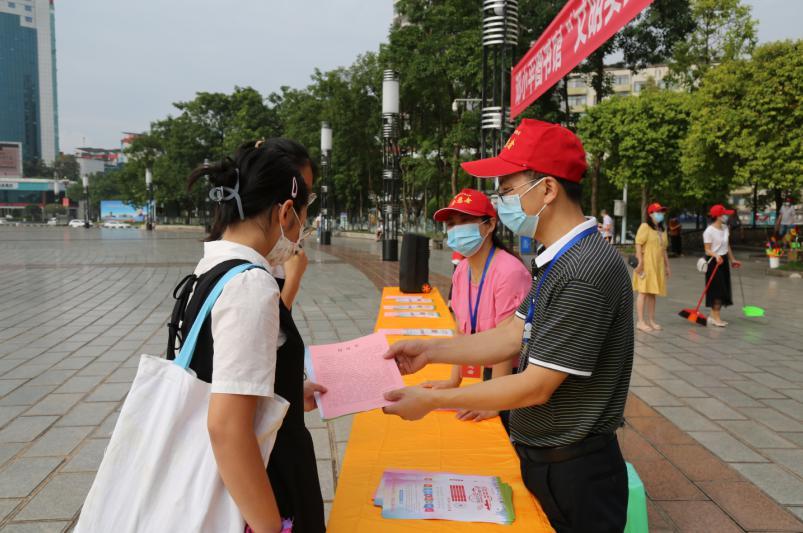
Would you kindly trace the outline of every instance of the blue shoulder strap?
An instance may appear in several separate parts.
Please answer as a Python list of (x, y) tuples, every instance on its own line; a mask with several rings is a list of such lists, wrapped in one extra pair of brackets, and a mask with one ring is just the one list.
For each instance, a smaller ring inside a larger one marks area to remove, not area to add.
[(186, 370), (191, 363), (200, 330), (214, 305), (228, 281), (241, 273), (254, 268), (265, 268), (254, 264), (246, 263), (232, 268), (219, 280), (210, 292), (200, 309), (176, 359), (173, 362)]

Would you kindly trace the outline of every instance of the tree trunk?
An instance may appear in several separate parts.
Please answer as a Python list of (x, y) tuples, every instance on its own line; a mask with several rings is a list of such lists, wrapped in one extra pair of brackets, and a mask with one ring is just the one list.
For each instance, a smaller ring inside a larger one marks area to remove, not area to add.
[(757, 183), (754, 183), (753, 188), (753, 200), (752, 210), (753, 216), (752, 227), (754, 230), (757, 226), (757, 222), (758, 200), (758, 188)]
[(451, 195), (452, 197), (456, 196), (457, 192), (457, 180), (459, 165), (460, 144), (455, 144), (454, 146), (452, 162), (451, 177)]
[(599, 177), (601, 168), (602, 158), (599, 154), (594, 154), (593, 159), (591, 176), (592, 180), (591, 187), (591, 198), (590, 215), (596, 217), (598, 214), (598, 207), (597, 203), (598, 199)]

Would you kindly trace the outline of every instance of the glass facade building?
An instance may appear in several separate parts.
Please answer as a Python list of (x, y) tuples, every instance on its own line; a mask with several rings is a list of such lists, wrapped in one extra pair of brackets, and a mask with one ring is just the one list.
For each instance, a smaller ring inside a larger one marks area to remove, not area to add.
[(54, 16), (52, 0), (0, 0), (0, 142), (21, 142), (24, 159), (39, 159), (52, 164), (58, 153), (58, 134)]

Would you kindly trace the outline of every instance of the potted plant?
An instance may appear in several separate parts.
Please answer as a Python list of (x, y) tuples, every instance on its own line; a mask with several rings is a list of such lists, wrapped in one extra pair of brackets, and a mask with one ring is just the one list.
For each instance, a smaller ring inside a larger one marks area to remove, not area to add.
[(765, 245), (765, 252), (769, 259), (769, 265), (771, 269), (777, 269), (780, 265), (780, 258), (783, 254), (783, 250), (780, 245), (777, 241), (773, 235)]

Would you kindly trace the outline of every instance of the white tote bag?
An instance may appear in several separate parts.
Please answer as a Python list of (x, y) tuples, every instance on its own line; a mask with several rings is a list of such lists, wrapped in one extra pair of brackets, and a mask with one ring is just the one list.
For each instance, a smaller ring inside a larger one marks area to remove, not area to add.
[[(175, 361), (142, 354), (136, 377), (123, 406), (98, 472), (84, 504), (75, 533), (192, 532), (227, 533), (243, 533), (246, 523), (219, 476), (207, 428), (207, 418), (211, 385), (198, 379), (188, 369), (200, 329), (226, 282), (241, 272), (259, 266), (247, 264), (235, 267), (220, 279), (203, 305)], [(265, 465), (274, 444), (276, 435), (289, 405), (282, 397), (260, 398), (254, 425)]]

